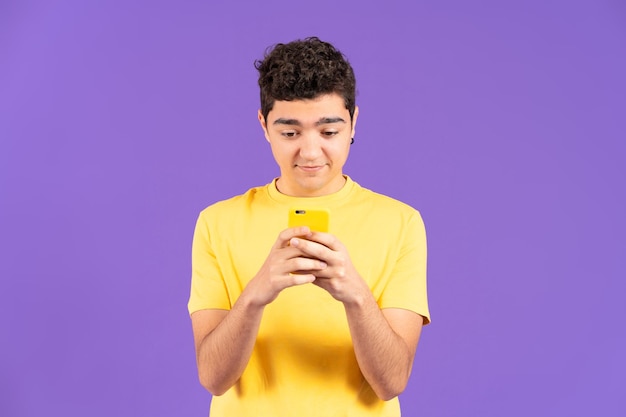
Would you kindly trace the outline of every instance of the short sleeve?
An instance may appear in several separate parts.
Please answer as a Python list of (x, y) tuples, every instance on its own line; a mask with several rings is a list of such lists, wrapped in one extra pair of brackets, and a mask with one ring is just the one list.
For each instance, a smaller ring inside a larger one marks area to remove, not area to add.
[(400, 246), (397, 259), (393, 267), (391, 276), (379, 300), (380, 308), (403, 308), (416, 312), (424, 317), (424, 324), (430, 323), (430, 316), (427, 293), (427, 251), (425, 227), (420, 212), (415, 211), (407, 220), (399, 242)]
[(230, 302), (222, 274), (212, 245), (210, 229), (208, 221), (208, 214), (206, 210), (200, 214), (196, 223), (193, 239), (192, 250), (192, 272), (190, 296), (188, 302), (188, 307), (189, 315), (198, 310), (209, 309), (231, 309)]

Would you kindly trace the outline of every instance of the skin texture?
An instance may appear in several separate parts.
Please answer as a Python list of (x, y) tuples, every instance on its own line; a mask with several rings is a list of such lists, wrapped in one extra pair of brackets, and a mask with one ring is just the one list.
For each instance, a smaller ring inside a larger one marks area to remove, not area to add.
[(354, 136), (358, 112), (358, 107), (352, 120), (342, 98), (335, 93), (308, 100), (276, 101), (272, 110), (268, 115), (268, 120), (264, 119), (260, 112), (258, 116), (266, 138), (270, 144), (274, 158), (279, 166), (281, 174), (276, 186), (281, 193), (292, 196), (309, 197), (331, 194), (341, 189), (345, 183), (342, 169), (349, 155), (350, 141)]
[[(263, 265), (243, 291), (231, 310), (202, 310), (191, 314), (200, 383), (213, 394), (221, 395), (237, 382), (247, 364), (254, 346), (265, 306), (272, 302), (282, 290), (291, 286), (312, 284), (323, 288), (344, 306), (359, 367), (376, 394), (383, 400), (391, 399), (403, 391), (408, 381), (424, 318), (413, 312), (401, 309), (380, 309), (365, 282), (353, 265), (346, 247), (334, 236), (328, 233), (312, 232), (306, 227), (285, 229), (278, 236)], [(342, 170), (349, 153), (350, 141), (354, 134), (359, 108), (351, 120), (342, 98), (334, 93), (307, 100), (277, 101), (265, 120), (259, 111), (259, 120), (281, 172), (277, 185), (280, 192), (288, 195), (305, 197), (326, 195), (340, 190), (346, 182)]]

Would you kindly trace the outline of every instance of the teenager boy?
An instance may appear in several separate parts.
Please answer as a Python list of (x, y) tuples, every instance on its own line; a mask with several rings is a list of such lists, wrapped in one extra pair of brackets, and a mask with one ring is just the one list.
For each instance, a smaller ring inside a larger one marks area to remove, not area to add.
[[(200, 213), (193, 240), (191, 293), (188, 306), (192, 322), (200, 383), (212, 394), (211, 417), (278, 416), (400, 416), (398, 397), (408, 382), (422, 326), (430, 321), (426, 290), (426, 242), (423, 221), (416, 210), (396, 200), (363, 188), (342, 172), (355, 134), (359, 108), (355, 105), (355, 80), (353, 70), (345, 57), (331, 45), (314, 37), (274, 46), (257, 65), (261, 95), (260, 124), (280, 170), (280, 176), (267, 185), (250, 189), (245, 194), (213, 204)], [(288, 211), (293, 208), (326, 209), (330, 215), (329, 232), (314, 231), (306, 227), (287, 228)]]

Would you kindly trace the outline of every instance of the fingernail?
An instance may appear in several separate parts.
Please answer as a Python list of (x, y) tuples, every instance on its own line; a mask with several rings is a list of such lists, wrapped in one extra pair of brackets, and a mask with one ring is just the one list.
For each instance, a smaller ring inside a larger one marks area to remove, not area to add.
[(299, 244), (299, 240), (295, 238), (292, 238), (290, 242), (292, 244), (290, 245), (297, 246)]
[(320, 268), (326, 268), (327, 264), (325, 262), (321, 261), (320, 262)]

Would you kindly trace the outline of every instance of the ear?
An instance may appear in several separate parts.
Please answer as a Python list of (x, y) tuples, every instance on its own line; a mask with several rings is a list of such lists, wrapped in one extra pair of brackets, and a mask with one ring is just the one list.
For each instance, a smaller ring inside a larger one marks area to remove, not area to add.
[(357, 120), (359, 113), (359, 107), (355, 105), (355, 108), (354, 113), (352, 117), (352, 130), (351, 137), (354, 138), (355, 136), (355, 129)]
[(269, 142), (269, 136), (267, 128), (267, 124), (265, 119), (260, 109), (258, 111), (258, 119), (262, 128), (263, 129), (266, 140)]

